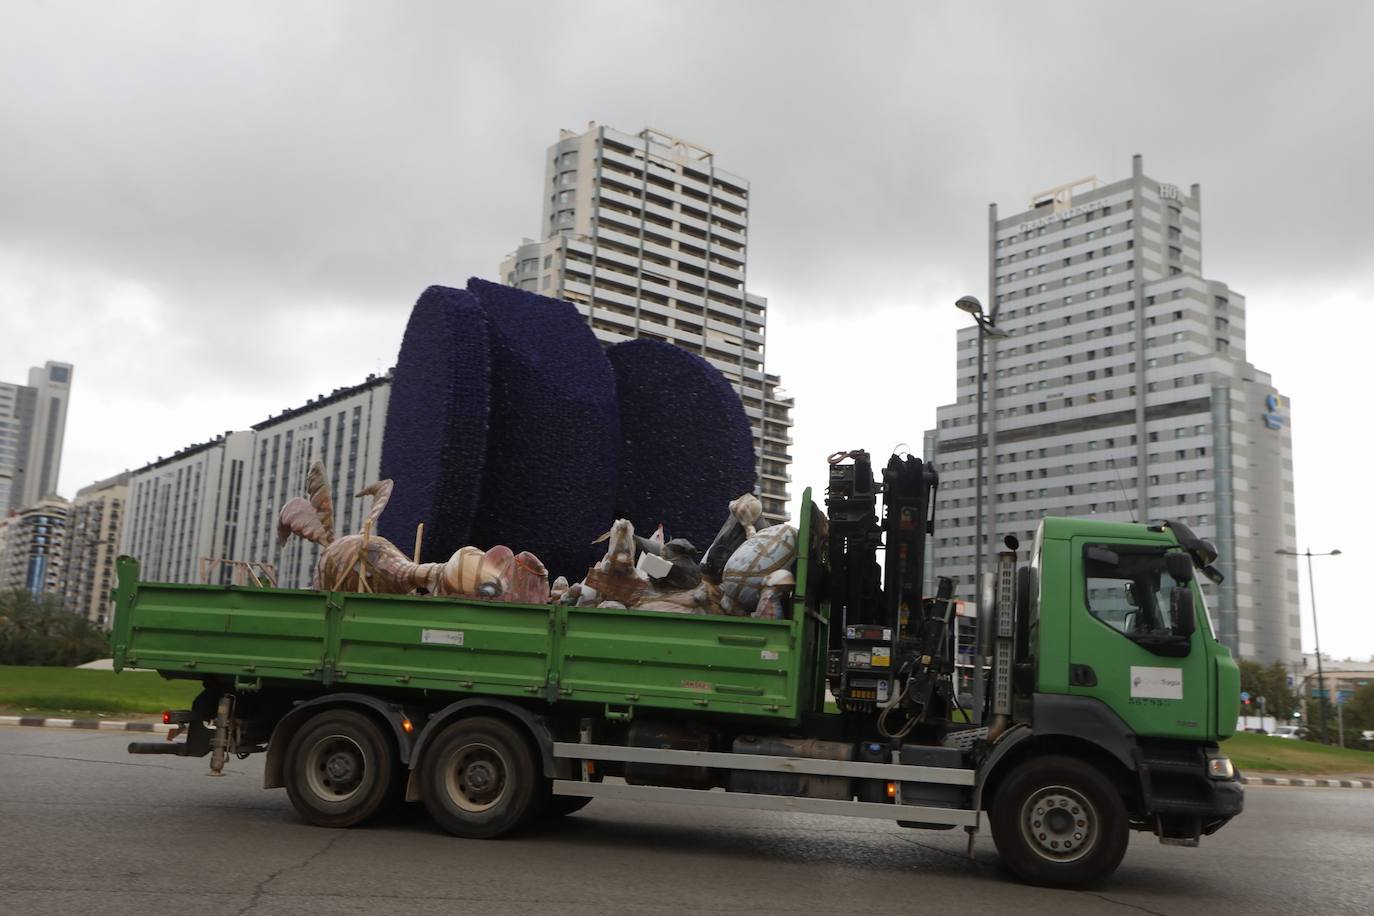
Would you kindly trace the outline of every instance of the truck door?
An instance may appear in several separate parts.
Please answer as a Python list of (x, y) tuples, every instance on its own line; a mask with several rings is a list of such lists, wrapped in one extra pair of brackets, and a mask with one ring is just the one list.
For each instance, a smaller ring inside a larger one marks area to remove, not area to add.
[(1211, 694), (1210, 671), (1200, 628), (1186, 636), (1175, 632), (1170, 620), (1171, 591), (1176, 587), (1197, 591), (1192, 583), (1176, 583), (1165, 568), (1166, 545), (1155, 543), (1102, 542), (1088, 538), (1074, 538), (1071, 552), (1070, 695), (1098, 698), (1115, 712), (1139, 735), (1199, 740), (1208, 734), (1207, 699)]

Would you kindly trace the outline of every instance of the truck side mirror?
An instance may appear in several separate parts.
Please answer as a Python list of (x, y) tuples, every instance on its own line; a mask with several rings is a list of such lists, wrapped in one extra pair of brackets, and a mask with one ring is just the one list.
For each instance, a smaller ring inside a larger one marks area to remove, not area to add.
[(1173, 635), (1187, 638), (1192, 636), (1196, 628), (1196, 617), (1192, 589), (1186, 585), (1180, 585), (1172, 588), (1170, 594), (1170, 627)]
[(1190, 582), (1194, 577), (1193, 565), (1191, 559), (1186, 553), (1178, 552), (1167, 553), (1165, 558), (1167, 571), (1177, 584), (1184, 584)]

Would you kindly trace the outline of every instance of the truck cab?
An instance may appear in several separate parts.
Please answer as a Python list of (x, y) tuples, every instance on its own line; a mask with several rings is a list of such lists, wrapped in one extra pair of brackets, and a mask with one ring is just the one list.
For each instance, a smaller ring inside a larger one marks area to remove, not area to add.
[[(1063, 863), (1079, 849), (1075, 831), (1036, 830), (1034, 814), (1047, 799), (1086, 799), (1082, 787), (1067, 794), (1047, 786), (1039, 797), (1008, 776), (1035, 757), (1058, 756), (1086, 763), (1110, 784), (1118, 799), (1104, 806), (1133, 829), (1152, 832), (1167, 844), (1195, 845), (1243, 809), (1242, 789), (1229, 761), (1217, 745), (1234, 733), (1238, 710), (1239, 672), (1228, 650), (1217, 641), (1197, 576), (1217, 576), (1210, 547), (1178, 523), (1149, 526), (1084, 519), (1047, 518), (1040, 521), (1027, 566), (1017, 572), (1012, 654), (1010, 712), (1001, 720), (994, 709), (985, 794), (999, 846), (1025, 845), (1028, 853)], [(1016, 825), (998, 796), (1010, 789), (1026, 797)], [(1016, 561), (1014, 551), (1002, 554), (999, 574)], [(992, 706), (1000, 700), (994, 687)]]

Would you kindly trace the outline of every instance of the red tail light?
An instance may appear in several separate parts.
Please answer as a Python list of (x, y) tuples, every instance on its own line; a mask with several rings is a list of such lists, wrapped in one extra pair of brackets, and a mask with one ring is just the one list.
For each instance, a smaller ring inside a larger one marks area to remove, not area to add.
[(172, 720), (171, 712), (168, 710), (164, 710), (162, 714), (162, 724), (170, 724)]

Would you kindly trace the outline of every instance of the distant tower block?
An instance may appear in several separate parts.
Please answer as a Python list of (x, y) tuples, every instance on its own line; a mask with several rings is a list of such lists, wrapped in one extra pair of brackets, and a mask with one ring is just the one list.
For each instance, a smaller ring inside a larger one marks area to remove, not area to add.
[(543, 215), (539, 231), (502, 262), (501, 279), (508, 285), (572, 302), (600, 341), (607, 346), (638, 338), (668, 342), (702, 357), (722, 373), (739, 394), (752, 427), (758, 492), (768, 522), (787, 520), (793, 398), (785, 392), (779, 378), (765, 370), (767, 299), (747, 290), (751, 191), (748, 179), (726, 170), (713, 150), (652, 128), (631, 135), (594, 122), (583, 132), (564, 131), (546, 153), (542, 187)]

